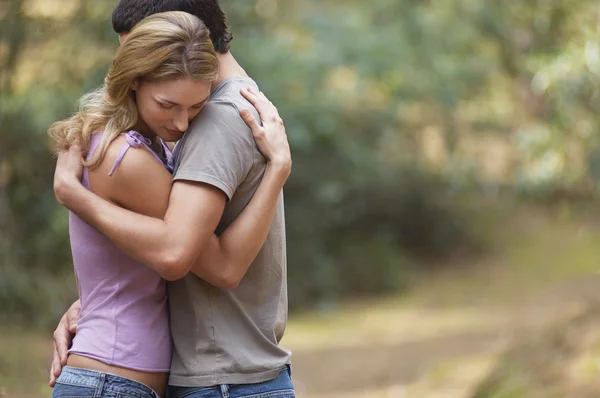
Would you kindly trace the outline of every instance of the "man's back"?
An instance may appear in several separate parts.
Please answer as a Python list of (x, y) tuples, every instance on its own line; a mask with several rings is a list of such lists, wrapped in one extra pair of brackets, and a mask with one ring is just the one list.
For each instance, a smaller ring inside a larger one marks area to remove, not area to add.
[[(283, 199), (280, 195), (271, 230), (263, 247), (236, 289), (226, 290), (214, 287), (192, 274), (168, 285), (174, 351), (170, 384), (180, 386), (210, 386), (220, 384), (242, 384), (262, 382), (274, 378), (289, 361), (290, 353), (277, 346), (284, 333), (287, 316), (286, 250)], [(239, 115), (241, 109), (254, 109), (240, 94), (239, 89), (256, 85), (250, 78), (235, 77), (224, 80), (212, 93), (208, 103), (176, 148), (175, 179), (200, 182), (215, 186), (225, 193), (228, 199), (217, 233), (223, 231), (247, 205), (259, 185), (267, 163), (256, 146), (251, 132)]]

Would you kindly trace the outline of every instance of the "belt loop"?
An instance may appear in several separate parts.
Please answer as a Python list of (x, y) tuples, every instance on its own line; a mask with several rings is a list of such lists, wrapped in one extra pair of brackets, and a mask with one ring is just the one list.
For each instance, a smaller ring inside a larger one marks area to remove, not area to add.
[(229, 398), (229, 390), (228, 385), (224, 384), (222, 384), (221, 386), (220, 384), (221, 391), (223, 398)]
[(105, 373), (101, 373), (99, 379), (99, 381), (94, 397), (99, 398), (103, 397), (102, 396), (103, 388), (104, 388), (106, 375)]

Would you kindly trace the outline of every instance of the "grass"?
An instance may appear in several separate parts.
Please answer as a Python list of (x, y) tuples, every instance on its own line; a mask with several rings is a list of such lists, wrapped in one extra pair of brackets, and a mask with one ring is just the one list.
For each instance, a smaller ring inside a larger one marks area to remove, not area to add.
[(0, 331), (0, 372), (0, 398), (20, 398), (49, 397), (52, 393), (47, 384), (48, 380), (51, 346), (49, 339), (41, 337), (39, 332), (30, 332), (17, 328), (9, 328), (3, 327)]
[(540, 330), (520, 336), (498, 361), (495, 367), (481, 383), (472, 397), (477, 398), (494, 398), (498, 396), (543, 398), (548, 397), (565, 397), (590, 398), (600, 396), (600, 383), (597, 378), (600, 355), (598, 348), (600, 341), (600, 306), (596, 303), (590, 303), (577, 313), (568, 315)]

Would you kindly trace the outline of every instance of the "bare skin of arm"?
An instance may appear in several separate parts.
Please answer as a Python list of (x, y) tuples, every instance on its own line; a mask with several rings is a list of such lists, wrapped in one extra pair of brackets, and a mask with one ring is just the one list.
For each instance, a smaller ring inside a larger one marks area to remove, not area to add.
[[(90, 173), (90, 182), (97, 195), (92, 194), (79, 183), (81, 170), (79, 149), (75, 148), (59, 156), (55, 178), (55, 188), (58, 200), (106, 235), (123, 250), (140, 261), (148, 264), (166, 279), (178, 279), (190, 271), (218, 287), (233, 288), (237, 285), (262, 246), (270, 228), (281, 189), (290, 172), (291, 159), (284, 126), (274, 107), (261, 93), (242, 92), (259, 111), (263, 124), (262, 128), (249, 112), (243, 110), (242, 117), (251, 128), (259, 148), (269, 160), (263, 179), (251, 202), (229, 227), (218, 237), (213, 233), (220, 218), (225, 204), (225, 196), (223, 192), (209, 185), (189, 182), (175, 182), (170, 193), (171, 175), (146, 150), (132, 148), (112, 177), (106, 177), (123, 142), (114, 142), (101, 166)], [(52, 366), (50, 385), (54, 383), (66, 361), (66, 353), (72, 337), (73, 324), (77, 322), (79, 306), (76, 302), (61, 320), (54, 334), (54, 358)], [(196, 245), (192, 253), (183, 248)]]
[(71, 150), (63, 160), (60, 156), (55, 179), (55, 188), (59, 202), (67, 207), (101, 232), (126, 253), (154, 270), (165, 279), (176, 280), (191, 271), (219, 287), (235, 287), (262, 246), (268, 234), (281, 189), (290, 172), (291, 160), (285, 130), (276, 110), (265, 97), (258, 93), (245, 93), (259, 111), (264, 127), (259, 126), (249, 113), (241, 113), (252, 129), (257, 143), (269, 161), (261, 184), (248, 206), (219, 238), (213, 233), (221, 217), (226, 201), (225, 193), (207, 184), (184, 181), (176, 181), (170, 190), (170, 175), (146, 151), (138, 150), (130, 151), (112, 177), (106, 177), (121, 144), (117, 141), (100, 167), (89, 174), (96, 195), (84, 188), (70, 171), (76, 167), (78, 153), (76, 149)]

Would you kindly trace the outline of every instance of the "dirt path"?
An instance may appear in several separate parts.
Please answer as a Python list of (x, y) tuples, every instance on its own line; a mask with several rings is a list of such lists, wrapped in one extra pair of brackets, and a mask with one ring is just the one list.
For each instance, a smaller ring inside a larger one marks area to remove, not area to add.
[[(299, 396), (308, 398), (325, 397), (444, 397), (469, 397), (477, 386), (486, 376), (504, 349), (519, 336), (544, 329), (548, 324), (581, 312), (590, 301), (600, 301), (600, 276), (588, 276), (538, 294), (523, 304), (489, 309), (492, 314), (485, 314), (485, 309), (467, 309), (461, 321), (458, 310), (453, 315), (457, 317), (456, 325), (439, 317), (437, 325), (435, 312), (425, 310), (420, 323), (401, 308), (395, 315), (399, 324), (404, 317), (407, 327), (391, 329), (386, 338), (380, 338), (361, 327), (360, 321), (356, 320), (356, 341), (346, 336), (346, 342), (335, 343), (327, 333), (323, 335), (323, 348), (309, 349), (300, 345), (289, 344), (293, 351), (294, 377)], [(405, 331), (410, 328), (419, 330), (423, 325), (430, 330), (420, 332), (430, 337), (416, 338)], [(465, 322), (466, 317), (473, 322)]]
[(512, 217), (496, 239), (501, 243), (491, 255), (462, 270), (450, 269), (427, 277), (409, 297), (402, 300), (384, 300), (351, 307), (330, 313), (303, 317), (291, 321), (284, 344), (293, 350), (294, 379), (300, 397), (310, 398), (365, 397), (421, 398), (468, 398), (492, 370), (507, 347), (522, 336), (534, 333), (561, 319), (567, 319), (584, 310), (590, 302), (600, 302), (600, 277), (597, 273), (600, 255), (600, 234), (597, 222), (556, 218), (553, 214), (527, 210), (524, 215)]

